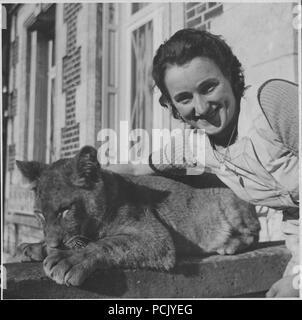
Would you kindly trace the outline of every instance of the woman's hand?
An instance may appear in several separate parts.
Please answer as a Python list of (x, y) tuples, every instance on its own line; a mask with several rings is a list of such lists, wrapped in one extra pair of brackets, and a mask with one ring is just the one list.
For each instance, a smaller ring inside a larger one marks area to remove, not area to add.
[(120, 174), (142, 175), (147, 175), (154, 174), (154, 172), (148, 164), (114, 164), (107, 166), (106, 169), (114, 172)]
[(291, 297), (299, 297), (299, 290), (295, 289), (293, 285), (294, 277), (298, 276), (296, 275), (291, 275), (282, 278), (274, 284), (266, 294), (267, 299), (268, 298), (272, 298)]

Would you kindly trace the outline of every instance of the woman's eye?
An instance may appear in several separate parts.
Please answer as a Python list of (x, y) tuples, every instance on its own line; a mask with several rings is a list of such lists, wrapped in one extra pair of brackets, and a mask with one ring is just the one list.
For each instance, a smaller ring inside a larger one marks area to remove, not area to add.
[(185, 105), (189, 103), (190, 103), (191, 99), (189, 98), (180, 98), (182, 99), (178, 99), (175, 101), (179, 104)]
[(183, 104), (187, 104), (191, 101), (192, 97), (190, 94), (186, 93), (181, 93), (183, 94), (178, 94), (175, 98), (176, 103)]
[(183, 104), (187, 104), (191, 101), (189, 99), (185, 99), (179, 102), (179, 103)]
[(207, 93), (208, 93), (212, 92), (215, 88), (215, 86), (209, 86), (211, 87), (207, 88)]
[(213, 84), (208, 84), (202, 87), (200, 90), (202, 94), (208, 94), (210, 93), (215, 89), (217, 85), (216, 83), (211, 83)]

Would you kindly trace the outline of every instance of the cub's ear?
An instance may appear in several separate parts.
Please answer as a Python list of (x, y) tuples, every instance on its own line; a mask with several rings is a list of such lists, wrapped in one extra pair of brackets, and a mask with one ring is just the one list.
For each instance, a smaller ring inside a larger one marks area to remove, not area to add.
[(92, 185), (94, 183), (98, 181), (99, 175), (100, 165), (97, 159), (97, 150), (94, 148), (90, 146), (84, 146), (79, 152), (76, 157), (76, 167), (77, 173), (80, 178), (81, 182), (79, 180), (77, 184), (81, 184), (84, 186), (88, 187)]
[(16, 160), (17, 167), (18, 167), (21, 172), (23, 176), (29, 180), (29, 182), (33, 182), (37, 180), (40, 176), (42, 172), (47, 166), (48, 165), (44, 164), (34, 161), (22, 161)]

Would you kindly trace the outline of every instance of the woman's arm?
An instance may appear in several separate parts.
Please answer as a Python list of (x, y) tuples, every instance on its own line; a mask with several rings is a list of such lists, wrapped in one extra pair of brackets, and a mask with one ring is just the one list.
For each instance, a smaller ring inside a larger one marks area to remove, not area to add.
[(164, 175), (171, 175), (175, 176), (184, 175), (200, 175), (206, 172), (214, 173), (218, 166), (217, 160), (214, 155), (208, 136), (201, 130), (186, 129), (172, 136), (170, 142), (166, 144), (163, 148), (151, 154), (149, 158), (149, 163), (152, 169), (156, 172), (158, 172)]
[(130, 164), (113, 164), (106, 167), (106, 169), (107, 169), (116, 173), (122, 174), (141, 175), (149, 175), (154, 174), (154, 172), (148, 164), (132, 164), (128, 163)]
[(271, 79), (264, 83), (258, 90), (258, 101), (272, 129), (278, 136), (281, 142), (296, 155), (298, 155), (299, 145), (299, 112), (298, 85), (288, 81), (280, 79)]
[(186, 129), (172, 136), (170, 141), (163, 148), (153, 152), (149, 157), (148, 163), (142, 164), (117, 164), (111, 165), (106, 168), (117, 173), (137, 175), (148, 175), (156, 173), (167, 176), (200, 175), (207, 171), (213, 173), (219, 166), (217, 160), (214, 156), (212, 147), (206, 134), (194, 131), (190, 129)]

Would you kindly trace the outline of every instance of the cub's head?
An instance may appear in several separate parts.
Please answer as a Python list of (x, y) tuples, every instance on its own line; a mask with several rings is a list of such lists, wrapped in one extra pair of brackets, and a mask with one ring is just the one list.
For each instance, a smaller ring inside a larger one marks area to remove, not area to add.
[(44, 233), (47, 246), (53, 248), (61, 248), (82, 247), (86, 245), (88, 241), (96, 238), (100, 215), (99, 211), (103, 208), (103, 200), (100, 194), (102, 183), (100, 166), (97, 160), (97, 152), (93, 147), (87, 146), (82, 148), (74, 158), (58, 160), (52, 164), (48, 165), (33, 161), (17, 161), (17, 165), (25, 178), (29, 180), (35, 193), (35, 201), (34, 210), (36, 215), (43, 226)]

